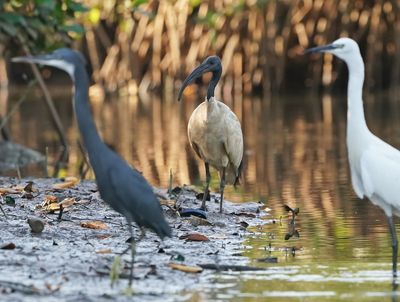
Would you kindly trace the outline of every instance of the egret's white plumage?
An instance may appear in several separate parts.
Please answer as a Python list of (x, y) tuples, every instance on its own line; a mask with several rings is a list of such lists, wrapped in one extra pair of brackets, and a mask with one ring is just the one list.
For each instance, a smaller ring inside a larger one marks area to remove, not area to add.
[(206, 185), (201, 208), (205, 210), (205, 205), (210, 179), (209, 164), (217, 169), (220, 175), (220, 190), (221, 194), (220, 207), (220, 212), (222, 212), (223, 195), (225, 182), (237, 184), (242, 169), (243, 149), (243, 136), (239, 119), (237, 117), (227, 105), (215, 99), (214, 94), (215, 87), (220, 77), (222, 70), (220, 59), (214, 55), (206, 59), (203, 63), (193, 70), (191, 74), (185, 79), (179, 92), (178, 100), (180, 99), (185, 88), (189, 84), (206, 72), (212, 72), (213, 75), (208, 88), (206, 100), (199, 105), (193, 112), (188, 123), (188, 137), (192, 147), (200, 158), (205, 162), (206, 176)]
[(398, 215), (400, 211), (400, 151), (385, 142), (373, 134), (368, 128), (365, 119), (363, 107), (362, 90), (364, 79), (364, 65), (358, 45), (355, 41), (349, 38), (340, 38), (331, 44), (319, 47), (311, 48), (306, 52), (326, 52), (331, 53), (345, 61), (348, 67), (349, 72), (348, 89), (348, 107), (347, 140), (348, 157), (351, 173), (352, 187), (359, 198), (367, 197), (374, 204), (382, 208), (388, 218), (392, 238), (393, 254), (393, 270), (394, 282), (397, 272), (397, 238), (392, 216), (394, 214)]

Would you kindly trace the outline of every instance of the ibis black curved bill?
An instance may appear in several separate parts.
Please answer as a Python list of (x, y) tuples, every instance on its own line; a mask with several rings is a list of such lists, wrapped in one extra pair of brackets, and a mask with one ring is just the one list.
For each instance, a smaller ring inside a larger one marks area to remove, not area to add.
[(184, 89), (196, 79), (200, 77), (205, 73), (210, 72), (212, 73), (212, 77), (209, 83), (207, 91), (207, 101), (214, 96), (214, 91), (222, 73), (222, 67), (220, 58), (217, 56), (209, 56), (197, 67), (193, 70), (187, 78), (183, 82), (178, 94), (178, 102), (182, 97)]
[(311, 48), (305, 50), (304, 52), (305, 54), (309, 53), (320, 52), (324, 52), (333, 50), (339, 48), (344, 47), (340, 44), (327, 44), (329, 45), (325, 45)]
[(179, 91), (178, 96), (178, 101), (180, 101), (182, 97), (183, 92), (186, 87), (192, 83), (198, 78), (202, 76), (204, 73), (212, 71), (208, 63), (202, 63), (202, 64), (195, 68), (183, 82)]

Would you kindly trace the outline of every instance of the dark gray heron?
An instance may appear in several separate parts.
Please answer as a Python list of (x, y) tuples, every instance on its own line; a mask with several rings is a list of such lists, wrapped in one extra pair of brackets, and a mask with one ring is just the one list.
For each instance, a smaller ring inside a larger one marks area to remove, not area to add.
[(94, 122), (92, 118), (88, 94), (89, 78), (85, 68), (86, 62), (81, 53), (67, 48), (61, 48), (49, 54), (34, 56), (12, 58), (13, 62), (33, 63), (56, 67), (68, 73), (74, 83), (74, 107), (79, 129), (93, 169), (101, 198), (112, 208), (123, 215), (127, 221), (131, 235), (132, 253), (132, 261), (130, 271), (129, 285), (131, 285), (133, 276), (134, 250), (134, 240), (132, 226), (133, 221), (142, 229), (148, 228), (157, 234), (161, 239), (171, 236), (171, 229), (166, 221), (160, 204), (151, 187), (142, 175), (128, 165), (120, 156), (105, 145), (99, 135)]
[(193, 112), (188, 123), (188, 136), (191, 146), (195, 152), (205, 162), (206, 180), (206, 185), (202, 202), (201, 209), (206, 210), (206, 201), (209, 185), (211, 178), (209, 169), (209, 165), (217, 169), (220, 175), (220, 212), (222, 212), (223, 196), (224, 192), (225, 182), (237, 184), (241, 173), (243, 160), (243, 136), (240, 121), (231, 109), (226, 105), (215, 98), (214, 95), (215, 88), (220, 78), (222, 71), (222, 66), (219, 57), (215, 56), (211, 56), (206, 59), (197, 67), (192, 72), (183, 82), (178, 95), (178, 101), (182, 98), (183, 90), (190, 84), (205, 73), (212, 72), (212, 77), (208, 86), (206, 100), (199, 105)]
[(348, 104), (347, 145), (352, 185), (357, 196), (361, 199), (367, 197), (373, 204), (378, 206), (383, 209), (387, 217), (392, 241), (392, 265), (393, 285), (396, 285), (398, 244), (395, 225), (393, 219), (393, 214), (400, 215), (400, 151), (393, 147), (376, 136), (369, 130), (365, 119), (363, 106), (362, 91), (364, 80), (364, 64), (358, 44), (353, 40), (349, 38), (341, 38), (330, 44), (308, 49), (305, 53), (322, 52), (331, 53), (346, 62), (349, 72), (347, 99)]

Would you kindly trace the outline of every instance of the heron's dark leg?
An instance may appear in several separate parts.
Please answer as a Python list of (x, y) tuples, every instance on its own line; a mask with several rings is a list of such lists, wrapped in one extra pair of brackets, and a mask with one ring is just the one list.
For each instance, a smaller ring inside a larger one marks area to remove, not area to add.
[(397, 264), (398, 246), (398, 242), (395, 225), (393, 221), (393, 216), (389, 216), (391, 217), (388, 217), (388, 222), (391, 235), (392, 243), (392, 265), (393, 279), (393, 286), (395, 289), (395, 285), (397, 289)]
[(206, 210), (206, 199), (208, 194), (209, 186), (211, 178), (210, 172), (209, 169), (209, 165), (206, 161), (205, 163), (206, 179), (206, 184), (203, 197), (201, 208), (202, 210)]
[(135, 241), (134, 234), (131, 222), (128, 219), (128, 225), (131, 237), (131, 264), (129, 278), (129, 287), (131, 287), (133, 278), (134, 259), (135, 253)]
[(223, 168), (221, 173), (220, 186), (220, 213), (222, 213), (223, 201), (224, 190), (225, 184), (225, 168)]

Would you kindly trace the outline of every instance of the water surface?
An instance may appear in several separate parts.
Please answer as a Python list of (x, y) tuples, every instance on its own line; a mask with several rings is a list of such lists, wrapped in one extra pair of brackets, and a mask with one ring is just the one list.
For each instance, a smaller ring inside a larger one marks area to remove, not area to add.
[[(244, 254), (252, 259), (252, 265), (263, 266), (268, 270), (261, 272), (224, 273), (206, 274), (211, 282), (196, 293), (180, 294), (181, 300), (197, 295), (211, 301), (255, 301), (264, 296), (269, 301), (336, 301), (340, 300), (357, 301), (390, 301), (397, 298), (391, 295), (391, 246), (385, 218), (381, 210), (365, 200), (359, 200), (352, 190), (350, 183), (345, 141), (346, 113), (346, 96), (323, 96), (299, 93), (293, 95), (276, 96), (272, 99), (263, 99), (255, 97), (243, 97), (225, 98), (225, 102), (233, 109), (241, 121), (245, 138), (245, 169), (242, 184), (236, 191), (227, 186), (227, 198), (236, 201), (263, 201), (270, 210), (269, 214), (277, 223), (252, 229), (253, 234), (246, 239), (242, 249)], [(171, 172), (174, 185), (194, 184), (201, 188), (205, 177), (204, 166), (187, 143), (186, 126), (191, 113), (200, 102), (195, 95), (188, 95), (180, 104), (171, 96), (150, 95), (142, 98), (124, 96), (112, 98), (105, 102), (92, 98), (95, 119), (105, 141), (119, 152), (153, 184), (164, 187), (168, 186)], [(55, 158), (60, 146), (40, 93), (34, 93), (10, 119), (10, 132), (15, 141), (43, 152), (48, 147), (50, 159)], [(400, 147), (400, 129), (399, 108), (395, 99), (391, 101), (386, 95), (366, 97), (365, 107), (367, 122), (373, 132), (395, 146)], [(71, 147), (70, 162), (64, 173), (75, 174), (82, 159), (78, 146), (79, 137), (72, 112), (69, 89), (57, 88), (53, 91)], [(300, 208), (300, 213), (296, 220), (300, 238), (284, 239), (288, 226), (288, 217), (283, 208), (284, 204)], [(278, 257), (278, 264), (261, 263), (256, 260), (267, 256)], [(213, 172), (212, 188), (218, 190), (218, 175)], [(11, 105), (19, 98), (17, 94), (12, 93)]]

